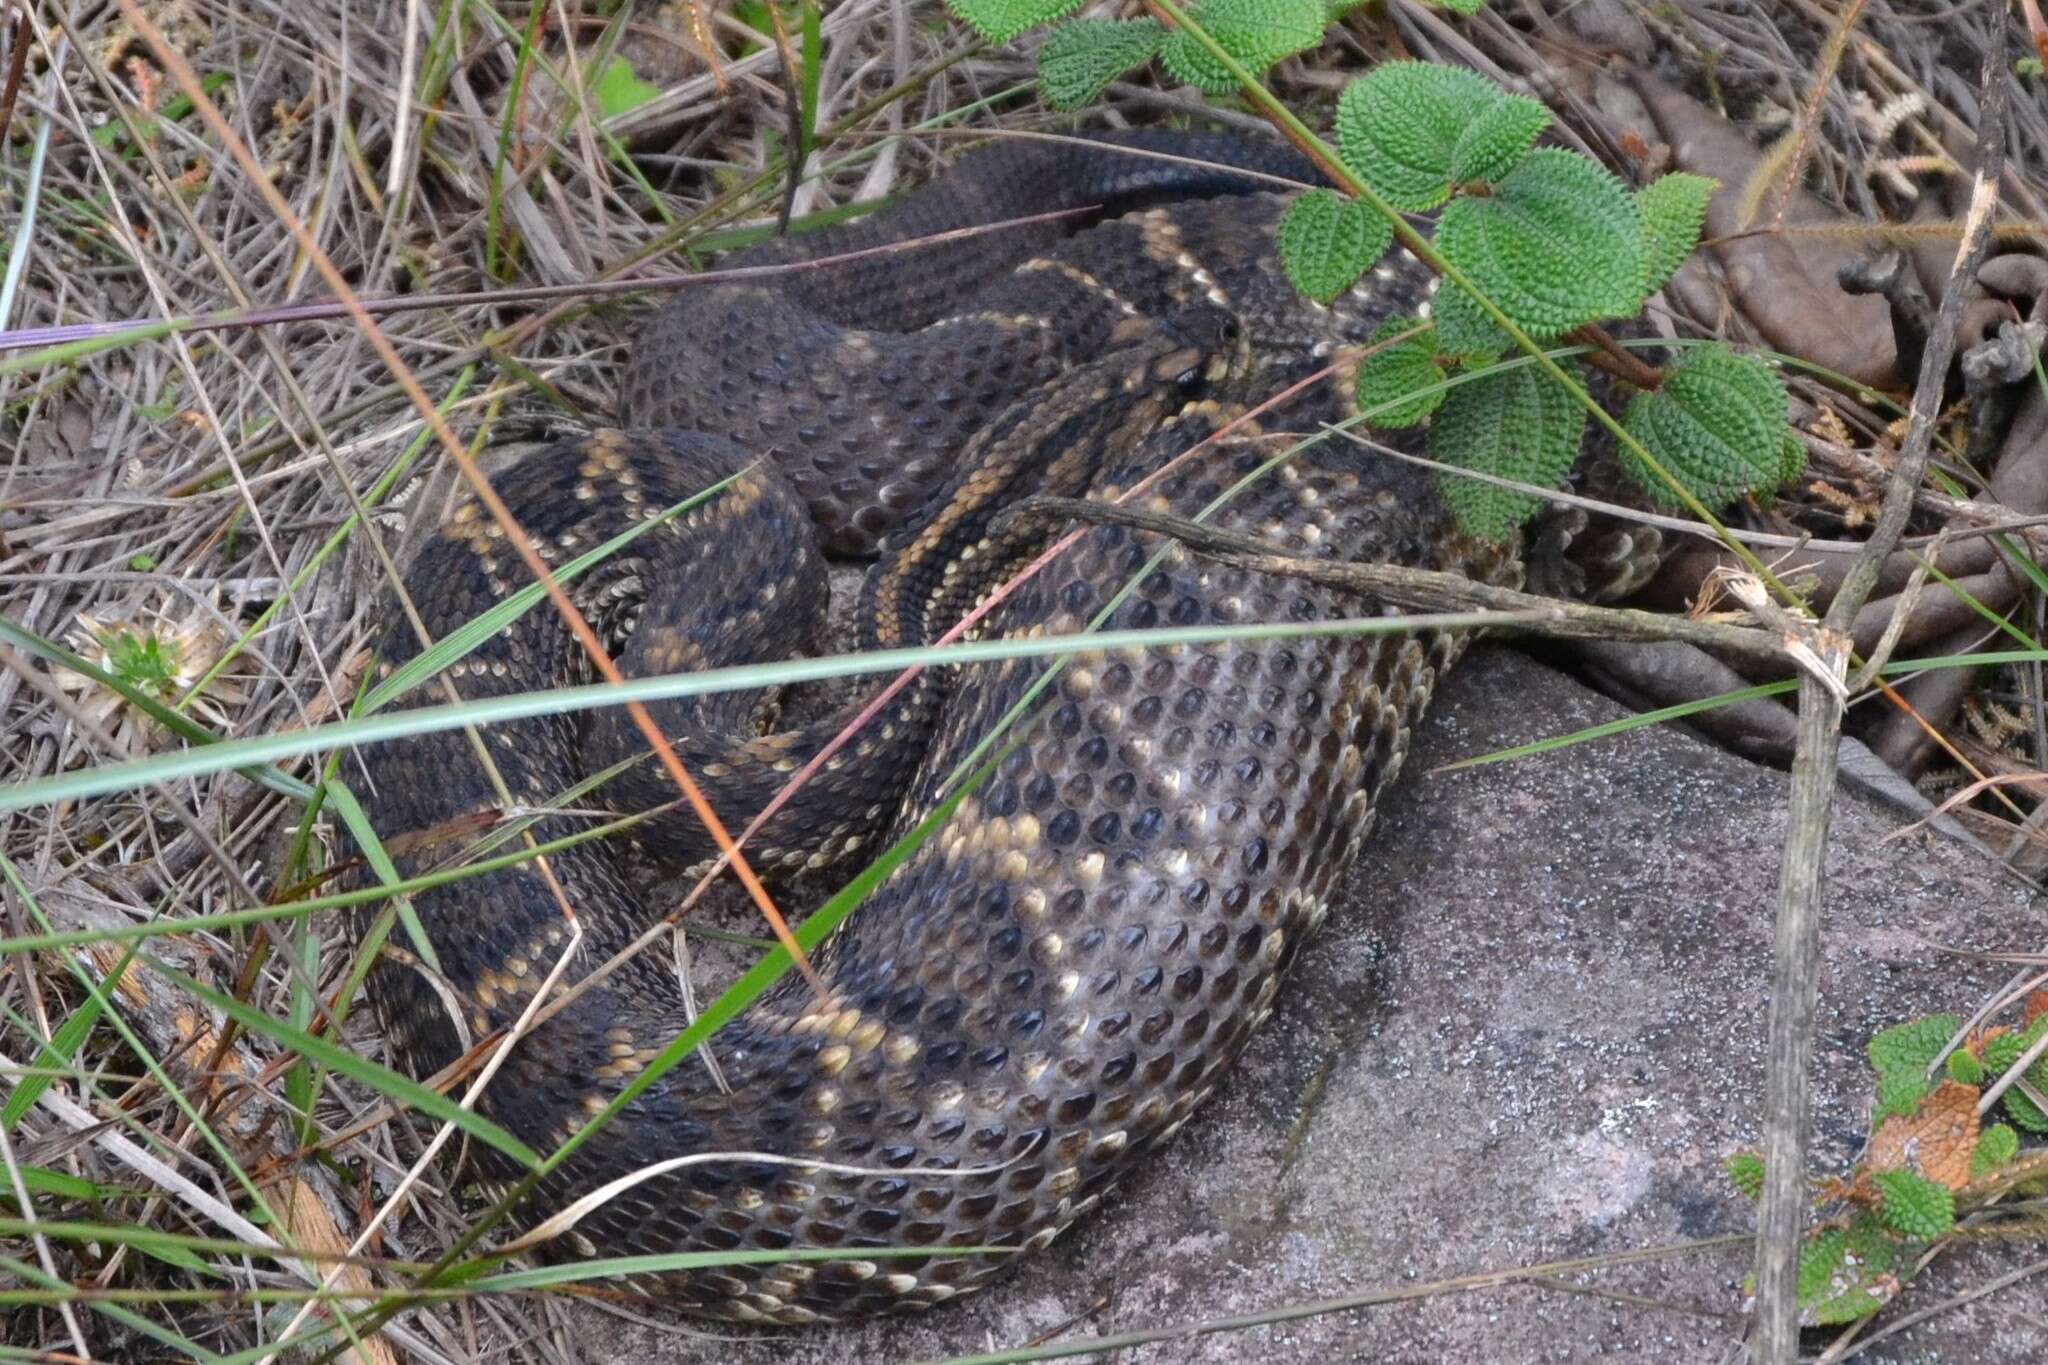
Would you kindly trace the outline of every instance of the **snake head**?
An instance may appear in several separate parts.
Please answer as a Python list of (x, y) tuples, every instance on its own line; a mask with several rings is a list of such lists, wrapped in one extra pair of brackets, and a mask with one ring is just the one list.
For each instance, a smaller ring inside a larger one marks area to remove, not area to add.
[(1184, 400), (1191, 402), (1204, 398), (1250, 366), (1249, 338), (1238, 317), (1228, 309), (1204, 301), (1180, 310), (1159, 325), (1168, 341), (1182, 343), (1161, 354), (1152, 364), (1155, 377), (1169, 381)]

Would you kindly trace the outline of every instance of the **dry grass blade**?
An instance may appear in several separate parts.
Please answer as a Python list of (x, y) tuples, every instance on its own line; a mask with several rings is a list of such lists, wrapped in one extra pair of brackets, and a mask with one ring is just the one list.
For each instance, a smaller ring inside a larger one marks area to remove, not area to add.
[(1764, 158), (1750, 184), (1744, 187), (1742, 222), (1749, 223), (1763, 207), (1767, 193), (1771, 197), (1770, 212), (1773, 225), (1779, 223), (1805, 170), (1809, 149), (1819, 126), (1822, 106), (1848, 41), (1865, 6), (1866, 0), (1850, 0), (1839, 9), (1792, 130), (1783, 146)]
[[(174, 50), (133, 0), (120, 0), (122, 11), (177, 80), (187, 96), (289, 228), (407, 395), (527, 568), (606, 680), (616, 685), (625, 681), (575, 602), (571, 600), (439, 410), (370, 315), (362, 309), (346, 279), (332, 263), (212, 103), (192, 67)], [(628, 702), (628, 712), (659, 761), (725, 855), (780, 941), (789, 948), (822, 1000), (824, 985), (796, 945), (788, 926), (750, 865), (734, 851), (729, 833), (644, 706)], [(536, 865), (570, 920), (575, 915), (544, 859)]]
[[(34, 230), (15, 233), (0, 319), (0, 453), (0, 851), (19, 884), (0, 888), (1, 1203), (35, 1202), (0, 1224), (3, 1356), (257, 1360), (286, 1346), (362, 1359), (566, 1361), (610, 1345), (561, 1322), (562, 1302), (703, 1260), (628, 1256), (532, 1270), (493, 1267), (670, 1165), (646, 1167), (509, 1244), (505, 1209), (458, 1200), (448, 1144), (490, 1140), (445, 1115), (487, 1092), (513, 1038), (459, 1029), (467, 1055), (421, 1084), (440, 1109), (388, 1078), (382, 1041), (359, 1013), (367, 954), (349, 948), (338, 914), (531, 862), (632, 827), (595, 809), (586, 783), (421, 833), (434, 870), (396, 884), (338, 891), (326, 842), (365, 824), (350, 741), (384, 742), (338, 718), (363, 669), (376, 567), (404, 563), (400, 540), (445, 519), (451, 431), (491, 461), (608, 403), (631, 296), (711, 281), (718, 273), (653, 274), (662, 253), (729, 250), (767, 234), (786, 187), (804, 224), (855, 217), (979, 137), (1059, 138), (1030, 99), (1028, 52), (987, 52), (939, 9), (868, 0), (832, 4), (438, 5), (402, 0), (0, 7), (0, 204), (35, 207)], [(1093, 1355), (1501, 1283), (1605, 1295), (1579, 1280), (1592, 1260), (1404, 1285), (1317, 1304), (1288, 1289), (1157, 1324), (1088, 1312), (988, 1361)], [(1564, 25), (1565, 10), (1501, 7), (1470, 21), (1403, 1), (1357, 11), (1331, 43), (1337, 64), (1305, 59), (1276, 74), (1322, 127), (1344, 68), (1424, 29), (1476, 53), (1495, 35)], [(109, 667), (95, 629), (154, 594), (146, 609), (227, 645), (164, 690)], [(1838, 184), (1845, 158), (1818, 138), (1821, 86), (1837, 119), (1848, 80), (1785, 81), (1801, 103), (1780, 170)], [(840, 658), (710, 685), (847, 677), (1022, 655), (976, 648), (883, 659)], [(1915, 495), (1927, 522), (1977, 518), (1950, 541), (2031, 529), (2031, 520), (1953, 490)], [(1107, 124), (1203, 113), (1192, 98), (1134, 78), (1112, 88)], [(1870, 7), (1846, 42), (1879, 98), (1913, 80), (1875, 46), (1897, 7)], [(699, 977), (704, 1007), (666, 1065), (685, 1065), (766, 976), (724, 993)], [(1962, 234), (1954, 213), (1901, 229), (1756, 227), (1758, 232), (1926, 243)], [(529, 1031), (672, 929), (702, 890), (522, 1024)], [(1035, 642), (1049, 681), (1069, 651), (1171, 646), (1171, 634)], [(1535, 608), (1504, 600), (1425, 623), (1543, 627)], [(160, 69), (124, 13), (155, 18), (192, 70)], [(1532, 752), (1697, 712), (1712, 699), (1526, 746)], [(1813, 51), (1845, 6), (1794, 0)], [(2023, 198), (2000, 236), (2043, 235), (2044, 208)], [(1937, 83), (1906, 140), (1954, 120)], [(899, 1355), (972, 1349), (985, 1318), (954, 1309), (963, 1342)], [(1790, 547), (1801, 539), (1760, 518), (1742, 544)], [(391, 848), (357, 834), (362, 863), (389, 873)], [(495, 713), (405, 712), (459, 730)], [(1839, 566), (1856, 546), (1828, 538), (1809, 557)], [(1749, 91), (1763, 66), (1738, 46), (1729, 57)], [(602, 704), (595, 694), (526, 697), (538, 707)], [(1994, 658), (2039, 663), (2026, 640)], [(1917, 661), (1933, 677), (1976, 660)], [(544, 819), (575, 834), (535, 844)], [(417, 959), (400, 929), (389, 954)], [(1256, 1352), (1256, 1337), (1208, 1348)]]
[[(6, 422), (31, 435), (0, 460), (0, 593), (13, 651), (0, 673), (7, 786), (135, 751), (94, 742), (150, 727), (195, 743), (320, 723), (331, 700), (297, 701), (302, 680), (322, 669), (351, 691), (362, 603), (332, 551), (370, 543), (371, 527), (354, 495), (366, 471), (399, 490), (406, 463), (386, 454), (437, 425), (407, 410), (360, 329), (325, 327), (296, 300), (321, 293), (316, 261), (324, 252), (362, 293), (403, 287), (414, 310), (384, 325), (416, 376), (449, 378), (482, 356), (587, 410), (600, 406), (579, 372), (613, 348), (612, 320), (590, 309), (581, 281), (549, 281), (578, 306), (545, 313), (463, 275), (482, 216), (466, 97), (479, 94), (496, 130), (496, 51), (467, 13), (398, 0), (370, 7), (319, 0), (263, 15), (251, 6), (142, 7), (161, 21), (248, 148), (222, 141), (117, 7), (88, 10), (66, 34), (0, 44), (0, 69), (23, 71), (7, 155), (46, 140), (38, 230), (11, 238), (23, 284), (10, 319), (33, 338), (54, 326), (88, 338), (124, 316), (188, 348), (189, 367), (131, 335), (97, 351), (9, 356)], [(311, 983), (347, 992), (319, 906), (268, 906), (235, 868), (317, 887), (321, 773), (257, 772), (269, 791), (231, 774), (0, 821), (26, 881), (55, 907), (49, 947), (121, 952), (121, 932), (145, 931), (155, 952), (186, 938), (225, 958), (255, 1005), (282, 1018)], [(710, 171), (762, 159), (745, 117), (751, 58), (730, 64), (737, 104), (664, 115), (719, 126), (691, 167), (626, 181), (660, 159), (618, 162), (594, 109), (551, 132), (548, 80), (583, 80), (572, 53), (564, 77), (542, 62), (519, 130), (521, 190), (585, 256), (578, 276), (612, 273), (649, 254), (644, 208), (693, 233), (752, 206), (745, 175), (705, 193)], [(9, 1098), (8, 1134), (37, 1208), (104, 1187), (37, 1163), (54, 1121), (41, 1096), (105, 1076), (110, 1025), (63, 971), (25, 947), (4, 961), (5, 1027), (35, 1065)], [(192, 596), (233, 645), (189, 698), (137, 689), (116, 670), (69, 675), (74, 616), (158, 588)], [(325, 1114), (298, 1108), (288, 1042), (247, 1033), (263, 1083), (226, 1102), (307, 1131), (281, 1148), (343, 1159), (303, 1169), (401, 1175), (417, 1152), (393, 1153), (389, 1124), (355, 1128), (347, 1109), (378, 1084), (339, 1076), (320, 1098)], [(973, 49), (957, 35), (924, 34), (895, 72), (843, 61), (876, 27), (874, 0), (825, 15), (820, 128), (864, 128)], [(535, 408), (516, 378), (445, 409), (478, 443), (531, 430)], [(90, 1348), (186, 1349), (98, 1308), (77, 1311)], [(295, 242), (227, 157), (252, 150), (307, 234)], [(435, 1312), (413, 1314), (392, 1340), (426, 1361), (460, 1354)], [(118, 1251), (85, 1267), (112, 1294), (151, 1272)], [(64, 1310), (45, 1307), (29, 1338), (78, 1354)], [(246, 704), (184, 715), (220, 677), (239, 681)], [(146, 1222), (196, 1217), (175, 1198), (123, 1205)], [(176, 315), (258, 322), (197, 338), (164, 317)], [(822, 167), (842, 180), (875, 158), (864, 145)], [(559, 160), (553, 139), (590, 130), (589, 156)], [(223, 1313), (209, 1323), (246, 1343), (256, 1319)], [(447, 1217), (445, 1193), (420, 1190), (412, 1212)], [(35, 7), (7, 7), (8, 30), (34, 35)], [(68, 1140), (83, 1171), (109, 1164), (101, 1148)], [(274, 533), (272, 560), (245, 565), (259, 530)], [(299, 1234), (280, 1182), (275, 1232)], [(321, 633), (282, 631), (302, 610), (324, 622)], [(353, 1239), (365, 1213), (330, 1195)], [(174, 794), (193, 822), (163, 831)], [(177, 1156), (190, 1174), (214, 1157), (203, 1148)], [(107, 722), (99, 731), (66, 723), (80, 709)], [(205, 1003), (166, 982), (168, 993), (205, 1015)], [(53, 1247), (65, 1277), (78, 1270), (69, 1248)], [(129, 287), (148, 277), (166, 284), (155, 298)], [(19, 205), (20, 159), (2, 196)], [(390, 1231), (423, 1235), (415, 1216)], [(266, 317), (251, 297), (284, 305)]]

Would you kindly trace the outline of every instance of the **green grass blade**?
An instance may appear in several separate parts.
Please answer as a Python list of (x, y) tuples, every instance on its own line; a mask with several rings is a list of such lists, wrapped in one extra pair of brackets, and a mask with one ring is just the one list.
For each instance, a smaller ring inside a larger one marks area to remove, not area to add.
[[(111, 1303), (86, 1301), (92, 1310), (160, 1344), (185, 1354), (187, 1358), (209, 1365), (222, 1365), (223, 1358), (167, 1328), (127, 1308)], [(72, 1287), (45, 1274), (38, 1266), (10, 1257), (0, 1256), (0, 1270), (5, 1270), (24, 1281), (58, 1291), (71, 1291)], [(49, 1360), (48, 1354), (22, 1356), (26, 1359)]]
[(199, 999), (233, 1019), (243, 1027), (366, 1086), (399, 1109), (414, 1109), (426, 1118), (455, 1125), (465, 1133), (530, 1168), (539, 1163), (541, 1157), (518, 1138), (483, 1116), (462, 1108), (454, 1100), (328, 1040), (294, 1028), (258, 1008), (213, 989), (168, 965), (152, 962), (154, 968)]
[(635, 701), (649, 701), (901, 670), (910, 667), (940, 667), (1087, 652), (1171, 647), (1191, 644), (1396, 634), (1415, 629), (1473, 629), (1518, 621), (1513, 613), (1469, 612), (1409, 616), (1103, 632), (1091, 635), (998, 639), (935, 647), (874, 651), (633, 679), (619, 685), (600, 684), (538, 691), (372, 715), (279, 734), (220, 741), (205, 747), (80, 770), (0, 787), (0, 812), (263, 764), (337, 747)]
[(1797, 681), (1789, 679), (1689, 701), (1595, 725), (1567, 735), (1554, 737), (1440, 765), (1429, 770), (1432, 774), (1452, 772), (1547, 752), (1751, 700), (1788, 693), (1796, 689)]
[[(100, 1018), (101, 1002), (97, 997), (89, 997), (61, 1023), (49, 1041), (40, 1045), (31, 1065), (59, 1071), (69, 1064)], [(0, 1127), (11, 1133), (52, 1081), (51, 1074), (23, 1077), (16, 1083), (4, 1106), (0, 1106)], [(119, 964), (113, 975), (117, 980), (134, 955), (132, 948)], [(97, 934), (82, 934), (78, 941), (82, 943), (102, 941)]]
[[(359, 702), (354, 713), (368, 715), (451, 666), (522, 617), (546, 598), (544, 588), (536, 581), (528, 584), (448, 634), (385, 678)], [(565, 585), (649, 531), (717, 495), (748, 470), (742, 469), (645, 521), (640, 522), (553, 571), (557, 580)]]

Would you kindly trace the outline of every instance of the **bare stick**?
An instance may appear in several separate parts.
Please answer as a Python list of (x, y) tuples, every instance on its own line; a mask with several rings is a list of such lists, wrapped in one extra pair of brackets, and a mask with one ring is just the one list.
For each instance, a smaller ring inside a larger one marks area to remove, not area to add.
[[(1809, 1069), (1817, 1004), (1822, 867), (1841, 736), (1842, 704), (1839, 695), (1810, 673), (1803, 673), (1775, 942), (1775, 960), (1768, 1028), (1765, 1122), (1765, 1181), (1759, 1213), (1756, 1254), (1756, 1318), (1750, 1343), (1757, 1365), (1793, 1365), (1798, 1351), (1797, 1267), (1806, 1211), (1806, 1163), (1811, 1131)], [(1988, 246), (2003, 158), (2005, 82), (2004, 25), (1996, 21), (1985, 63), (1974, 185), (1965, 230), (1937, 322), (1923, 356), (1904, 445), (1872, 537), (1852, 568), (1815, 637), (1815, 652), (1846, 667), (1852, 620), (1875, 586), (1884, 561), (1901, 539), (1930, 453), (1931, 436), (1968, 289)]]
[(1770, 631), (1637, 610), (1600, 607), (1535, 595), (1474, 581), (1458, 574), (1380, 563), (1349, 562), (1289, 555), (1257, 537), (1221, 530), (1177, 516), (1092, 500), (1039, 496), (1023, 500), (1009, 516), (1039, 515), (1124, 526), (1172, 537), (1198, 554), (1254, 571), (1292, 577), (1376, 598), (1395, 605), (1430, 611), (1477, 609), (1539, 614), (1506, 628), (1559, 638), (1659, 641), (1678, 640), (1779, 664), (1788, 660), (1781, 637)]

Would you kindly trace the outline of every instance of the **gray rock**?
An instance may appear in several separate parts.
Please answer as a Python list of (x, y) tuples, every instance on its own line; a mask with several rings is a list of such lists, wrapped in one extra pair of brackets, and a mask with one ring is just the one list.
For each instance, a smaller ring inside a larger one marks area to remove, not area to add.
[[(1423, 732), (1342, 908), (1304, 958), (1277, 1014), (1206, 1111), (1102, 1213), (992, 1290), (922, 1317), (861, 1327), (714, 1340), (579, 1314), (588, 1358), (664, 1365), (920, 1361), (1056, 1339), (1172, 1326), (1488, 1271), (1745, 1233), (1753, 1215), (1719, 1173), (1728, 1152), (1759, 1139), (1764, 1020), (1787, 780), (1666, 728), (1452, 774), (1431, 767), (1613, 719), (1614, 705), (1517, 654), (1488, 648), (1457, 674)], [(2010, 969), (1944, 954), (1942, 948), (2039, 951), (2045, 925), (2022, 891), (1976, 854), (1920, 833), (1889, 840), (1898, 820), (1856, 799), (1838, 802), (1829, 851), (1823, 990), (1816, 1068), (1816, 1171), (1845, 1171), (1861, 1144), (1872, 1089), (1862, 1050), (1869, 1033), (1919, 1013), (1970, 1010)], [(1727, 1360), (1750, 1254), (1745, 1245), (1692, 1251), (1539, 1284), (1488, 1287), (1122, 1350), (1117, 1365), (1150, 1362)], [(1876, 1345), (1862, 1360), (1994, 1362), (2048, 1359), (2048, 1294), (2037, 1279), (1954, 1309)], [(1909, 1290), (1906, 1309), (1926, 1307), (2023, 1263), (2009, 1248), (1948, 1256)]]

